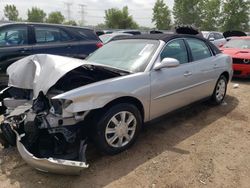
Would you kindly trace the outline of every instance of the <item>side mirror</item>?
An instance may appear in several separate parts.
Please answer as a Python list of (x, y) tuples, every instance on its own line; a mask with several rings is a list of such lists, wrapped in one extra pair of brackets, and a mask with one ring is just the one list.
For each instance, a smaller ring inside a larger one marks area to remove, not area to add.
[(160, 70), (164, 68), (171, 68), (176, 67), (180, 65), (180, 63), (177, 59), (171, 58), (165, 58), (160, 62), (162, 63), (158, 63), (154, 66), (154, 70)]
[(211, 37), (209, 39), (210, 43), (211, 42), (215, 41), (215, 38)]

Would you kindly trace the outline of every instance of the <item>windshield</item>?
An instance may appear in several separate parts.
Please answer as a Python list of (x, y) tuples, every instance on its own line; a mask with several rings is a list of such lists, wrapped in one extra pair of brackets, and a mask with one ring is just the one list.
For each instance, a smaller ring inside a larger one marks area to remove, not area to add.
[(223, 47), (226, 48), (230, 48), (245, 49), (250, 49), (250, 39), (232, 39), (226, 43)]
[(143, 72), (146, 68), (148, 64), (151, 57), (157, 48), (159, 44), (159, 41), (153, 40), (135, 40), (129, 39), (131, 40), (122, 40), (110, 42), (99, 49), (87, 59), (88, 62), (97, 63), (106, 66), (108, 66), (130, 72)]

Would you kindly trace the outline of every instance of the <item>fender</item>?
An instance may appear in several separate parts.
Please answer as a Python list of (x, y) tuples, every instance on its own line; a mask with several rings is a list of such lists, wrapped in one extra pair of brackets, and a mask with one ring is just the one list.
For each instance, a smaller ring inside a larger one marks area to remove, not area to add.
[(150, 76), (149, 72), (143, 72), (141, 73), (137, 73), (120, 77), (110, 79), (98, 82), (84, 86), (56, 96), (51, 99), (59, 99), (70, 100), (72, 103), (64, 109), (66, 112), (73, 113), (87, 111), (104, 107), (105, 105), (114, 100), (121, 97), (133, 97), (137, 99), (142, 103), (145, 113), (145, 120), (147, 121), (149, 116), (150, 94)]

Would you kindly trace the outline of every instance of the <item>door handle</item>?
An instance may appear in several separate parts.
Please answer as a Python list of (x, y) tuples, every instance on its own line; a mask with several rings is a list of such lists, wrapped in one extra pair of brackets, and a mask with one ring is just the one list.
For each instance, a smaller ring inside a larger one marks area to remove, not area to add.
[(184, 76), (187, 77), (192, 75), (192, 73), (188, 71), (184, 73)]

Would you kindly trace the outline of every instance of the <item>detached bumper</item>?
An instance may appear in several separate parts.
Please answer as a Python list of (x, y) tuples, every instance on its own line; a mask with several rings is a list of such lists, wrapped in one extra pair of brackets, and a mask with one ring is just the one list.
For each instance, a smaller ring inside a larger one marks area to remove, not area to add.
[(19, 135), (15, 130), (15, 133), (17, 137), (17, 147), (20, 154), (24, 161), (34, 168), (40, 171), (46, 172), (59, 174), (74, 175), (79, 175), (82, 169), (88, 168), (88, 164), (84, 162), (65, 160), (61, 159), (47, 158), (38, 158), (36, 157), (28, 151), (22, 143), (21, 144), (22, 135)]

